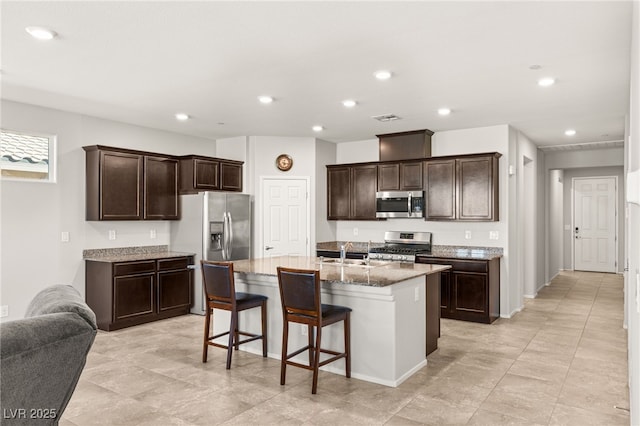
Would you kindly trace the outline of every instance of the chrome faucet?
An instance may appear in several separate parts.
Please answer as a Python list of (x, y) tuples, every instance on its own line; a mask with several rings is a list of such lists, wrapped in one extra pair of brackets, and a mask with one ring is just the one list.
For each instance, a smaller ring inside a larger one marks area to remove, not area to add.
[(367, 253), (363, 258), (365, 264), (368, 265), (370, 264), (371, 243), (371, 240), (369, 240), (367, 244)]
[(340, 254), (341, 263), (344, 263), (348, 249), (353, 248), (353, 244), (350, 242), (348, 242), (343, 245), (341, 245)]

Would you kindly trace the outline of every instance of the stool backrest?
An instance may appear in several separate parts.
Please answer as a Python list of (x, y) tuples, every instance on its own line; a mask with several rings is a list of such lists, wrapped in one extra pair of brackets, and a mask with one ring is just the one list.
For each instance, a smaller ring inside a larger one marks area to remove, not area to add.
[(277, 268), (280, 293), (284, 315), (301, 315), (316, 318), (320, 316), (321, 309), (320, 292), (320, 284), (319, 271), (279, 267)]
[(207, 300), (214, 300), (232, 303), (235, 299), (235, 288), (233, 263), (229, 262), (218, 262), (201, 260), (203, 284)]

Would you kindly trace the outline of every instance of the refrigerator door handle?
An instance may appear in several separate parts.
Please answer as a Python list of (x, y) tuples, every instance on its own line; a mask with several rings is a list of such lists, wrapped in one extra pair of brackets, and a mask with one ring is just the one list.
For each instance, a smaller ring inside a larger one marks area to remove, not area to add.
[(229, 234), (228, 241), (227, 256), (228, 256), (230, 260), (232, 256), (233, 244), (233, 222), (232, 217), (230, 212), (227, 213), (228, 231), (228, 236)]
[(221, 247), (223, 260), (228, 260), (227, 251), (228, 242), (227, 244), (228, 237), (228, 229), (227, 212), (223, 212), (223, 235)]

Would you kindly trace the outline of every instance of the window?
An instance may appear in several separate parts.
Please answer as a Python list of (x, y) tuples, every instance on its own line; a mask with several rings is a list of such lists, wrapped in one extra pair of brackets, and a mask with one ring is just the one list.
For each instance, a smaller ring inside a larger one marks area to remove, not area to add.
[(0, 163), (1, 175), (3, 179), (27, 180), (55, 182), (55, 136), (50, 135), (32, 134), (23, 133), (12, 131), (2, 130), (0, 136)]

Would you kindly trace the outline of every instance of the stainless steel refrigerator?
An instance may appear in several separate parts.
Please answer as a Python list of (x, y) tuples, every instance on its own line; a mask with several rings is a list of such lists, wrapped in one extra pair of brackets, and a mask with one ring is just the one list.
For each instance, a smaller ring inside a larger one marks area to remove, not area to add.
[(181, 195), (181, 220), (171, 223), (171, 251), (178, 251), (195, 253), (195, 266), (192, 313), (204, 315), (205, 311), (204, 296), (200, 266), (200, 259), (210, 260), (229, 261), (251, 258), (251, 202), (250, 195), (218, 192), (201, 192), (199, 194)]

